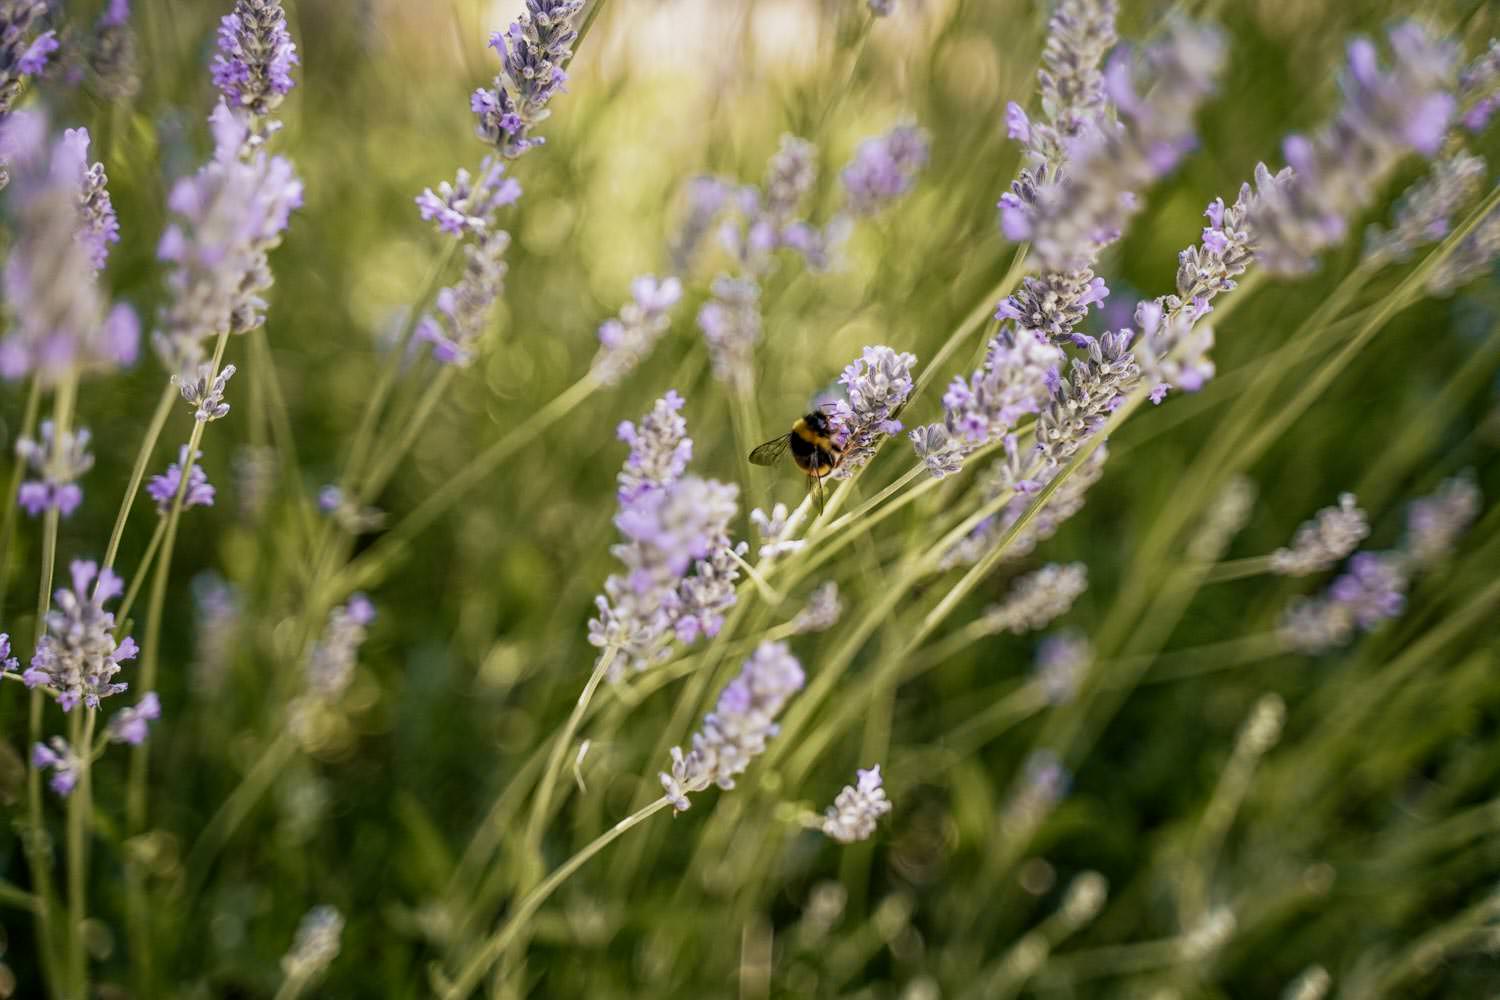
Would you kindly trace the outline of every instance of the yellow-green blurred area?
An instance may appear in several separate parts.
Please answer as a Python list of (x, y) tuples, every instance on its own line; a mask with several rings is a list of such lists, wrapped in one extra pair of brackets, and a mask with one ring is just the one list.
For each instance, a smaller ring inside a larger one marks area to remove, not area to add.
[[(1147, 562), (1155, 526), (1182, 502), (1218, 427), (1266, 424), (1322, 371), (1422, 258), (1375, 273), (1317, 330), (1302, 326), (1358, 265), (1363, 232), (1425, 168), (1413, 156), (1313, 276), (1250, 287), (1216, 327), (1218, 380), (1131, 417), (1082, 510), (1028, 556), (1001, 564), (909, 658), (909, 683), (867, 684), (963, 573), (933, 573), (854, 638), (941, 516), (978, 507), (982, 465), (869, 525), (778, 605), (744, 585), (755, 609), (712, 655), (601, 690), (568, 755), (536, 859), (524, 832), (538, 768), (596, 662), (586, 625), (614, 561), (615, 477), (628, 450), (615, 433), (671, 388), (683, 395), (696, 473), (740, 485), (736, 536), (756, 542), (747, 513), (805, 497), (796, 469), (750, 467), (747, 449), (788, 427), (868, 344), (915, 353), (920, 369), (974, 310), (987, 311), (1017, 252), (999, 233), (995, 207), (1021, 165), (1004, 123), (1006, 101), (1032, 109), (1049, 5), (1007, 0), (896, 0), (892, 16), (873, 19), (862, 0), (589, 0), (589, 26), (535, 148), (508, 166), (525, 193), (502, 217), (513, 238), (503, 296), (479, 359), (449, 382), (352, 553), (357, 557), (471, 461), (581, 379), (637, 274), (666, 275), (690, 180), (706, 173), (756, 185), (786, 132), (817, 143), (820, 175), (806, 214), (825, 223), (840, 204), (838, 173), (862, 141), (908, 120), (928, 131), (932, 156), (911, 194), (857, 229), (830, 274), (783, 263), (765, 283), (749, 418), (712, 374), (696, 314), (727, 257), (715, 247), (688, 271), (670, 331), (621, 386), (595, 390), (506, 459), (367, 583), (377, 614), (350, 693), (266, 775), (255, 770), (288, 729), (287, 700), (300, 683), (317, 492), (339, 479), (366, 404), (414, 303), (459, 274), (449, 238), (419, 218), (413, 197), (483, 159), (468, 100), (500, 67), (487, 41), (521, 6), (437, 0), (286, 0), (300, 64), (269, 149), (293, 161), (306, 195), (272, 261), (264, 366), (234, 337), (230, 416), (207, 427), (202, 453), (218, 502), (185, 514), (167, 596), (146, 831), (127, 834), (126, 755), (112, 750), (95, 765), (88, 939), (97, 998), (272, 998), (300, 919), (315, 904), (335, 905), (347, 920), (339, 955), (306, 997), (429, 997), (500, 927), (524, 888), (642, 804), (758, 636), (793, 618), (816, 584), (838, 581), (845, 618), (828, 632), (789, 639), (810, 679), (853, 642), (840, 683), (793, 737), (814, 742), (627, 833), (558, 888), (479, 994), (492, 997), (885, 998), (1479, 998), (1500, 995), (1500, 534), (1492, 507), (1500, 492), (1500, 288), (1493, 275), (1397, 312), (1362, 344), (1249, 469), (1259, 499), (1225, 559), (1264, 556), (1347, 489), (1371, 515), (1370, 550), (1400, 542), (1407, 503), (1467, 469), (1486, 497), (1478, 523), (1441, 567), (1413, 581), (1405, 615), (1327, 655), (1242, 654), (1297, 594), (1316, 594), (1331, 579), (1258, 576), (1182, 590), (1180, 545)], [(1158, 187), (1098, 269), (1112, 293), (1087, 330), (1127, 327), (1134, 303), (1172, 291), (1178, 251), (1198, 241), (1208, 201), (1232, 198), (1260, 160), (1280, 166), (1282, 137), (1328, 120), (1347, 41), (1417, 15), (1477, 56), (1500, 23), (1486, 3), (1256, 0), (1121, 3), (1120, 36), (1139, 44), (1177, 16), (1210, 18), (1223, 28), (1231, 59), (1184, 165)], [(88, 126), (106, 167), (122, 230), (104, 281), (149, 319), (165, 294), (156, 251), (170, 185), (208, 157), (216, 1), (136, 0), (140, 95), (113, 106), (57, 77), (31, 93), (59, 124)], [(1088, 565), (1090, 588), (1058, 625), (1116, 634), (1086, 700), (1065, 710), (1025, 700), (1039, 635), (959, 637), (1020, 573), (1074, 560)], [(60, 563), (101, 553), (164, 375), (149, 351), (129, 374), (84, 382), (77, 406), (99, 457), (59, 541)], [(895, 808), (868, 843), (839, 846), (801, 822), (877, 760)], [(1068, 794), (1022, 837), (1018, 788), (1045, 735), (1070, 741)], [(220, 687), (202, 680), (204, 573), (228, 581), (244, 608)], [(55, 996), (37, 962), (32, 914), (4, 908), (2, 955), (17, 997)], [(0, 628), (32, 635), (39, 527), (22, 518)], [(396, 446), (436, 367), (413, 358), (391, 397), (374, 454)], [(909, 427), (941, 419), (942, 385), (983, 357), (978, 326), (901, 418)], [(0, 774), (9, 815), (0, 875), (27, 888), (21, 774)], [(844, 509), (854, 510), (917, 463), (904, 433), (888, 442)], [(188, 860), (226, 801), (264, 777), (200, 872)], [(1270, 693), (1286, 705), (1279, 743), (1246, 750), (1245, 722)], [(158, 515), (142, 502), (125, 537), (119, 568), (129, 580)], [(25, 704), (19, 684), (4, 686), (0, 714), (10, 747), (24, 758)], [(174, 410), (150, 467), (163, 469), (191, 429), (187, 407)], [(265, 508), (250, 512), (246, 467), (258, 455), (273, 475)], [(0, 405), (9, 447), (23, 394), (7, 384)], [(126, 865), (144, 881), (145, 913), (127, 912)], [(66, 2), (58, 17), (87, 27), (103, 4)], [(1495, 161), (1495, 129), (1468, 144)], [(49, 832), (60, 838), (63, 812), (48, 799)], [(1108, 682), (1118, 663), (1140, 684)]]

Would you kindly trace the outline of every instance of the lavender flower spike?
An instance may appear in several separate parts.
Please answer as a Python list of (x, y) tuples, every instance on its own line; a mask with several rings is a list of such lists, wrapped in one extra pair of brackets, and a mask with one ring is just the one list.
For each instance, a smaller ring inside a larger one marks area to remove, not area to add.
[(435, 301), (435, 312), (423, 316), (415, 331), (416, 340), (430, 343), (433, 357), (441, 363), (467, 366), (473, 359), (474, 353), (489, 327), (495, 304), (503, 291), (503, 280), (507, 270), (504, 255), (510, 244), (509, 234), (502, 230), (494, 230), (476, 242), (465, 247), (467, 261), (464, 273), (457, 284), (440, 290)]
[(531, 137), (530, 130), (550, 115), (547, 106), (566, 81), (563, 65), (568, 61), (577, 34), (572, 20), (584, 7), (584, 0), (526, 0), (526, 10), (505, 31), (492, 34), (489, 44), (499, 53), (503, 67), (490, 89), (476, 89), (471, 98), (471, 110), (477, 116), (476, 134), (506, 158), (514, 158), (545, 140)]
[(1483, 159), (1460, 150), (1435, 162), (1428, 175), (1414, 184), (1401, 196), (1394, 210), (1392, 226), (1387, 230), (1372, 225), (1366, 236), (1365, 259), (1373, 265), (1405, 260), (1417, 249), (1443, 239), (1449, 231), (1452, 217), (1477, 196), (1486, 177), (1486, 165)]
[(313, 694), (328, 701), (336, 700), (348, 687), (352, 681), (358, 652), (368, 634), (368, 627), (375, 618), (375, 606), (362, 594), (354, 594), (345, 605), (334, 609), (330, 614), (323, 633), (310, 652), (307, 667), (308, 685)]
[(1127, 60), (1117, 56), (1106, 70), (1106, 90), (1119, 111), (1122, 127), (1089, 132), (1080, 139), (1062, 183), (1040, 190), (1027, 228), (1041, 269), (1052, 273), (1090, 266), (1100, 246), (1114, 241), (1138, 207), (1137, 194), (1170, 171), (1193, 145), (1192, 119), (1197, 108), (1212, 92), (1225, 58), (1222, 39), (1212, 30), (1182, 20), (1171, 24), (1166, 39), (1145, 51), (1145, 63), (1149, 70), (1149, 89), (1139, 94)]
[(141, 87), (137, 68), (136, 39), (129, 22), (130, 0), (109, 0), (95, 24), (93, 37), (88, 52), (88, 62), (98, 90), (102, 96), (114, 101), (126, 101), (135, 97)]
[(916, 125), (904, 124), (895, 127), (885, 134), (861, 142), (852, 161), (841, 171), (840, 178), (845, 188), (847, 209), (854, 216), (870, 216), (910, 190), (914, 183), (916, 174), (926, 165), (929, 155), (929, 141), (926, 133)]
[[(49, 58), (61, 46), (52, 30), (33, 34), (47, 13), (48, 4), (42, 0), (8, 0), (0, 6), (0, 122), (6, 118), (20, 95), (27, 78), (41, 74)], [(0, 188), (4, 188), (4, 172), (0, 169)]]
[(693, 441), (687, 435), (687, 424), (680, 414), (685, 402), (673, 389), (668, 391), (638, 425), (629, 421), (621, 422), (617, 432), (618, 438), (630, 446), (630, 453), (618, 477), (618, 499), (623, 504), (631, 503), (651, 491), (665, 489), (681, 479), (692, 457)]
[(1345, 239), (1350, 222), (1375, 196), (1388, 174), (1408, 152), (1435, 155), (1454, 112), (1456, 103), (1449, 91), (1455, 75), (1456, 49), (1415, 22), (1403, 22), (1388, 32), (1393, 59), (1390, 69), (1382, 70), (1374, 44), (1363, 38), (1350, 44), (1347, 68), (1341, 81), (1345, 101), (1333, 121), (1312, 137), (1290, 136), (1282, 149), (1290, 168), (1274, 175), (1263, 165), (1256, 167), (1256, 201), (1249, 220), (1261, 262), (1272, 272), (1298, 275), (1314, 268), (1318, 254)]
[(191, 177), (178, 180), (167, 199), (173, 216), (158, 245), (157, 257), (171, 265), (167, 279), (168, 303), (163, 310), (152, 340), (162, 361), (173, 375), (193, 370), (204, 357), (203, 342), (223, 332), (245, 333), (262, 325), (266, 304), (261, 295), (273, 284), (267, 256), (280, 242), (293, 210), (302, 204), (302, 187), (289, 161), (258, 150), (246, 153), (251, 131), (221, 102), (209, 119), (215, 139), (215, 157)]
[(69, 517), (82, 501), (83, 493), (77, 482), (94, 464), (94, 455), (89, 451), (90, 433), (87, 429), (64, 433), (60, 440), (51, 420), (40, 423), (38, 440), (23, 438), (17, 440), (15, 448), (18, 460), (31, 469), (38, 478), (22, 481), (16, 501), (33, 518), (46, 510), (55, 508), (63, 518)]
[(1433, 495), (1412, 501), (1408, 509), (1404, 548), (1410, 561), (1418, 567), (1431, 567), (1446, 558), (1456, 546), (1458, 538), (1473, 524), (1481, 509), (1483, 498), (1471, 475), (1465, 474), (1445, 480)]
[(53, 140), (44, 115), (23, 110), (0, 122), (0, 157), (13, 169), (16, 191), (9, 201), (15, 235), (3, 273), (3, 298), (13, 319), (0, 342), (0, 376), (13, 380), (31, 372), (50, 384), (70, 372), (107, 371), (134, 361), (139, 331), (134, 313), (122, 305), (111, 309), (97, 282), (96, 273), (105, 261), (110, 243), (118, 239), (118, 226), (107, 191), (102, 166), (86, 162), (89, 139), (86, 130), (72, 130)]
[(280, 105), (294, 85), (290, 72), (298, 63), (295, 44), (291, 40), (280, 0), (236, 0), (233, 11), (221, 19), (217, 38), (218, 52), (212, 63), (212, 78), (228, 106), (251, 116), (254, 133), (263, 135), (277, 126), (264, 127), (266, 120)]
[(1087, 588), (1087, 567), (1082, 563), (1050, 564), (1017, 580), (1003, 603), (986, 610), (983, 617), (988, 628), (994, 632), (1007, 631), (1017, 635), (1044, 628), (1057, 618), (1066, 613)]
[(1021, 186), (1051, 181), (1069, 158), (1069, 147), (1078, 136), (1105, 126), (1109, 105), (1100, 66), (1117, 39), (1116, 28), (1117, 4), (1112, 0), (1060, 0), (1049, 22), (1038, 78), (1045, 121), (1029, 119), (1023, 109), (1013, 102), (1007, 106), (1006, 119), (1009, 136), (1023, 144), (1035, 168), (1045, 168), (1049, 177), (1034, 169), (1022, 174)]
[(1500, 109), (1500, 39), (1491, 38), (1486, 50), (1462, 71), (1459, 78), (1459, 102), (1464, 127), (1474, 133), (1483, 132), (1495, 110)]
[(886, 436), (899, 433), (903, 425), (894, 417), (903, 407), (914, 386), (911, 370), (917, 360), (915, 355), (882, 346), (867, 346), (860, 357), (846, 367), (839, 380), (848, 398), (837, 401), (830, 421), (843, 447), (843, 459), (834, 472), (836, 478), (845, 479), (851, 477), (873, 458), (881, 440)]
[[(151, 477), (144, 489), (156, 504), (159, 513), (165, 514), (170, 510), (182, 483), (182, 467), (188, 463), (188, 450), (185, 444), (180, 450), (178, 462), (170, 464), (165, 473)], [(182, 502), (182, 509), (186, 510), (196, 506), (213, 506), (216, 489), (208, 482), (206, 473), (198, 462), (202, 452), (193, 452), (193, 460)]]
[(1430, 276), (1427, 283), (1428, 291), (1436, 295), (1446, 295), (1473, 280), (1489, 273), (1496, 259), (1500, 257), (1500, 208), (1492, 208)]
[(754, 280), (721, 275), (714, 280), (711, 287), (712, 297), (698, 310), (697, 323), (704, 334), (714, 375), (717, 379), (728, 384), (740, 395), (748, 395), (753, 381), (753, 354), (761, 333), (761, 316), (759, 306), (760, 287)]
[(1321, 509), (1313, 519), (1300, 526), (1295, 534), (1291, 547), (1278, 549), (1269, 559), (1272, 572), (1286, 576), (1301, 576), (1313, 574), (1330, 568), (1354, 550), (1370, 532), (1366, 513), (1358, 507), (1353, 493), (1342, 493), (1338, 499), (1338, 506)]
[(97, 709), (102, 699), (126, 690), (127, 685), (113, 680), (124, 662), (134, 658), (139, 651), (134, 639), (127, 636), (117, 644), (113, 635), (116, 624), (113, 613), (105, 610), (104, 604), (123, 593), (123, 581), (111, 570), (100, 571), (94, 562), (75, 561), (71, 564), (72, 588), (56, 590), (53, 607), (46, 617), (47, 632), (39, 639), (36, 651), (23, 679), (27, 687), (46, 685), (56, 690), (58, 702), (68, 712), (81, 702)]
[(155, 692), (147, 692), (137, 705), (120, 710), (110, 721), (106, 730), (107, 739), (111, 742), (138, 745), (144, 743), (149, 733), (150, 724), (160, 719), (161, 709), (159, 698)]
[(660, 279), (648, 274), (637, 277), (631, 284), (631, 300), (622, 307), (618, 315), (602, 324), (598, 331), (600, 349), (593, 363), (593, 375), (603, 385), (616, 385), (644, 360), (671, 325), (671, 311), (682, 295), (682, 282), (675, 275)]
[(866, 840), (874, 833), (878, 819), (891, 811), (892, 806), (885, 793), (878, 763), (869, 769), (857, 770), (857, 785), (844, 787), (838, 794), (833, 805), (828, 808), (820, 829), (829, 837), (844, 844)]
[(788, 701), (804, 685), (804, 671), (783, 642), (764, 642), (745, 663), (739, 676), (721, 691), (715, 710), (705, 717), (703, 728), (692, 737), (691, 749), (685, 754), (679, 746), (671, 749), (672, 772), (659, 775), (665, 794), (678, 812), (690, 808), (689, 796), (715, 784), (724, 789), (734, 788), (734, 778), (745, 771), (753, 759), (765, 750), (766, 743), (780, 731), (776, 719)]
[(484, 159), (477, 177), (472, 177), (466, 169), (459, 170), (453, 183), (441, 182), (436, 192), (429, 187), (415, 199), (422, 219), (436, 222), (440, 231), (456, 237), (484, 234), (493, 226), (499, 209), (518, 200), (522, 193), (520, 184), (513, 178), (504, 176), (505, 164), (501, 158), (490, 156)]
[(53, 792), (61, 797), (67, 797), (76, 786), (79, 774), (83, 767), (83, 760), (62, 737), (51, 737), (46, 744), (39, 742), (33, 745), (32, 764), (38, 771), (52, 769), (54, 773), (48, 782)]

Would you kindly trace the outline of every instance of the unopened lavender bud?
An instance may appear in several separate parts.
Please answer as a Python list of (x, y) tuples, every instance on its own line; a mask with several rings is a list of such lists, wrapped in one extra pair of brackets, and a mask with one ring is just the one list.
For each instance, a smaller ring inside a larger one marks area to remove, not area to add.
[(178, 387), (183, 400), (194, 408), (194, 419), (199, 422), (209, 422), (223, 418), (230, 412), (230, 406), (224, 400), (227, 384), (237, 371), (236, 365), (228, 364), (215, 374), (211, 361), (198, 365), (196, 378), (173, 375), (172, 380)]
[(1082, 563), (1051, 564), (1016, 580), (1004, 602), (987, 610), (983, 615), (987, 627), (994, 632), (1006, 631), (1018, 635), (1044, 628), (1069, 610), (1074, 602), (1087, 589), (1087, 567)]
[(331, 906), (323, 905), (312, 908), (302, 919), (291, 948), (281, 961), (282, 970), (288, 980), (303, 984), (311, 982), (322, 975), (340, 951), (344, 920), (338, 910)]
[(876, 764), (869, 769), (857, 770), (857, 784), (844, 787), (837, 795), (834, 804), (827, 809), (821, 828), (825, 835), (841, 843), (848, 844), (868, 839), (875, 831), (878, 819), (890, 811), (892, 807), (884, 791), (880, 765)]
[(280, 0), (236, 0), (233, 11), (221, 19), (217, 39), (218, 51), (212, 65), (213, 81), (229, 107), (253, 117), (257, 133), (262, 130), (264, 120), (277, 109), (294, 84), (290, 72), (298, 63), (295, 46), (288, 31)]
[(798, 634), (816, 633), (826, 631), (836, 625), (842, 612), (842, 606), (836, 581), (828, 581), (813, 592), (805, 606), (792, 621), (791, 626), (793, 631)]
[(1413, 501), (1408, 509), (1405, 550), (1412, 562), (1419, 567), (1429, 567), (1442, 561), (1452, 552), (1457, 542), (1478, 516), (1483, 500), (1482, 494), (1471, 476), (1467, 474), (1445, 480), (1433, 495)]
[(455, 237), (483, 235), (495, 225), (498, 209), (519, 200), (522, 190), (516, 179), (504, 176), (505, 162), (494, 156), (485, 158), (476, 177), (460, 168), (454, 182), (441, 181), (436, 192), (430, 187), (415, 199), (422, 219), (436, 222), (440, 231)]
[(1370, 531), (1365, 512), (1357, 506), (1353, 493), (1340, 494), (1338, 506), (1321, 509), (1315, 517), (1298, 528), (1290, 547), (1279, 549), (1271, 555), (1270, 564), (1272, 572), (1287, 576), (1310, 575), (1330, 568), (1354, 550)]
[(774, 559), (782, 555), (798, 551), (804, 547), (806, 541), (794, 537), (796, 526), (792, 521), (785, 503), (777, 503), (769, 514), (759, 508), (750, 511), (750, 520), (756, 528), (761, 540), (758, 549), (758, 556), (764, 560)]

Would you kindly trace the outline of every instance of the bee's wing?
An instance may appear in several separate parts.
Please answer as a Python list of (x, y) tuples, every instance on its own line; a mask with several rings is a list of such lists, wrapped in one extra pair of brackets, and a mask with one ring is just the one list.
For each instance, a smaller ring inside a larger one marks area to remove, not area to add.
[(790, 434), (785, 434), (762, 444), (751, 451), (748, 456), (748, 460), (753, 464), (764, 466), (771, 466), (777, 463), (788, 448), (790, 441)]

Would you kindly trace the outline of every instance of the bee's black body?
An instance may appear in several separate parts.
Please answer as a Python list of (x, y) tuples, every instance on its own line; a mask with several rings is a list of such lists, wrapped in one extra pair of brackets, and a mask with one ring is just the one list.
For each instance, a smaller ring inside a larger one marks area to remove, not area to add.
[(799, 468), (810, 476), (821, 479), (833, 471), (841, 457), (841, 452), (830, 436), (831, 429), (827, 417), (821, 412), (814, 411), (797, 420), (787, 438), (794, 462)]
[(826, 413), (814, 411), (797, 420), (790, 432), (765, 443), (753, 450), (747, 458), (751, 463), (766, 466), (774, 465), (784, 453), (790, 450), (794, 463), (807, 475), (814, 485), (820, 511), (822, 507), (822, 480), (837, 467), (842, 458), (842, 450), (832, 438), (832, 428)]

